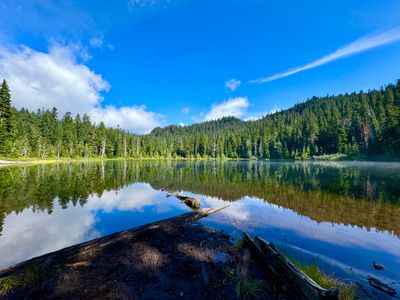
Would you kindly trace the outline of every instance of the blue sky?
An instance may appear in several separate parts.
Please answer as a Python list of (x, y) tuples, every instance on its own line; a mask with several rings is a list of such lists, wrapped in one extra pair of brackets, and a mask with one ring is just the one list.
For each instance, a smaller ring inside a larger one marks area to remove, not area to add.
[(377, 88), (400, 78), (400, 1), (217, 1), (147, 0), (95, 1), (24, 1), (2, 0), (0, 4), (0, 76), (9, 80), (15, 105), (32, 109), (58, 107), (60, 112), (88, 113), (95, 122), (103, 121), (110, 126), (118, 125), (133, 132), (144, 133), (156, 126), (181, 123), (186, 124), (232, 115), (247, 119), (256, 118), (276, 110), (287, 108), (310, 97)]

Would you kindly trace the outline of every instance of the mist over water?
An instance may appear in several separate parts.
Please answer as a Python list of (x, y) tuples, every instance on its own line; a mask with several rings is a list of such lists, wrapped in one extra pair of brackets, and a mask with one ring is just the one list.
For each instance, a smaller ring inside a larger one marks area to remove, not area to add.
[[(304, 262), (317, 262), (326, 272), (334, 272), (341, 277), (364, 281), (363, 276), (373, 275), (399, 289), (400, 272), (400, 163), (342, 162), (316, 162), (220, 161), (199, 162), (169, 161), (107, 161), (109, 162), (57, 164), (0, 168), (0, 268), (52, 251), (91, 239), (190, 211), (186, 206), (173, 197), (166, 198), (166, 191), (181, 191), (199, 198), (203, 207), (219, 207), (231, 203), (229, 208), (207, 218), (202, 222), (237, 235), (242, 231), (258, 235), (274, 243), (287, 254)], [(383, 272), (375, 271), (372, 266), (374, 259), (389, 268)]]

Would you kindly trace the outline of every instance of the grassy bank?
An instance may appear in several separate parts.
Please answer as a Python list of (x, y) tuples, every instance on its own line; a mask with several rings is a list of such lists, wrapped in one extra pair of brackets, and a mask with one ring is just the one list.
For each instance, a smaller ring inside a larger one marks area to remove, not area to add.
[[(326, 289), (333, 288), (337, 288), (339, 291), (339, 300), (350, 300), (355, 299), (357, 289), (355, 285), (341, 281), (341, 280), (331, 275), (327, 275), (321, 271), (316, 263), (306, 264), (302, 264), (297, 260), (287, 255), (286, 256), (289, 260), (309, 277), (313, 280), (320, 286)], [(243, 250), (246, 246), (245, 238), (241, 238), (236, 241), (236, 246), (239, 250)]]
[(356, 291), (356, 287), (352, 284), (346, 283), (331, 275), (327, 275), (321, 271), (316, 263), (307, 264), (303, 264), (296, 260), (292, 258), (290, 258), (293, 263), (306, 274), (323, 288), (331, 288), (331, 287), (339, 289), (339, 300), (350, 300), (355, 299)]
[(20, 158), (0, 157), (0, 166), (10, 165), (27, 164), (59, 163), (66, 162), (87, 162), (110, 161), (120, 161), (127, 160), (148, 161), (156, 160), (175, 161), (248, 161), (286, 161), (288, 162), (301, 161), (305, 162), (310, 161), (347, 161), (380, 162), (400, 162), (400, 158), (388, 155), (377, 155), (373, 156), (361, 155), (347, 155), (338, 153), (336, 154), (329, 154), (317, 156), (313, 156), (312, 158), (302, 159), (273, 159), (251, 158), (232, 158), (220, 157), (216, 158), (208, 157), (148, 157), (133, 158), (135, 157), (121, 158), (93, 157), (86, 158), (82, 157), (64, 158), (51, 157), (47, 158), (28, 158), (24, 157)]
[(12, 158), (0, 157), (0, 166), (8, 166), (23, 165), (30, 164), (28, 165), (39, 164), (46, 164), (59, 163), (82, 162), (96, 162), (100, 161), (119, 160), (124, 160), (124, 159), (94, 158), (46, 158), (42, 159), (34, 158)]
[(386, 154), (374, 155), (369, 155), (361, 154), (353, 155), (349, 155), (338, 153), (334, 154), (328, 154), (316, 156), (312, 157), (313, 160), (330, 161), (361, 161), (382, 162), (399, 162), (400, 158), (390, 155)]

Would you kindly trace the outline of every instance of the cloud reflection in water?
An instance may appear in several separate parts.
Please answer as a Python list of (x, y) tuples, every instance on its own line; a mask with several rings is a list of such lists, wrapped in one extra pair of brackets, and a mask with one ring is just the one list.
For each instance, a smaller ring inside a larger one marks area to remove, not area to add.
[(152, 207), (151, 214), (179, 213), (185, 209), (179, 202), (165, 197), (165, 194), (151, 188), (150, 184), (140, 183), (134, 183), (118, 191), (113, 190), (103, 192), (101, 197), (91, 196), (84, 206), (70, 206), (63, 210), (58, 203), (58, 199), (55, 199), (52, 213), (42, 212), (35, 212), (30, 207), (17, 214), (13, 212), (6, 217), (2, 234), (0, 238), (0, 251), (1, 255), (0, 268), (40, 255), (101, 236), (104, 232), (96, 229), (96, 223), (102, 222), (98, 215), (110, 214), (114, 219), (113, 211), (128, 211), (136, 214), (130, 218), (136, 220), (142, 217), (141, 214), (146, 207)]

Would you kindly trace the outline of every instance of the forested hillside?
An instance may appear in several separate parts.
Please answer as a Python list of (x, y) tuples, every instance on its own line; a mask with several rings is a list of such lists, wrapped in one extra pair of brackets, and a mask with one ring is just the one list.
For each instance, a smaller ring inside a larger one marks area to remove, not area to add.
[(56, 108), (31, 112), (25, 109), (18, 110), (12, 107), (12, 96), (4, 79), (0, 89), (0, 150), (2, 156), (46, 158), (51, 157), (123, 157), (144, 158), (153, 157), (174, 158), (178, 157), (191, 158), (259, 158), (285, 159), (298, 158), (306, 159), (316, 155), (340, 153), (347, 154), (387, 154), (400, 157), (400, 81), (378, 90), (324, 97), (315, 97), (290, 109), (275, 113), (255, 121), (245, 121), (232, 117), (181, 127), (172, 125), (164, 128), (157, 128), (147, 135), (135, 135), (118, 128), (106, 128), (103, 123), (94, 124), (87, 115), (72, 115), (68, 113), (59, 118)]

